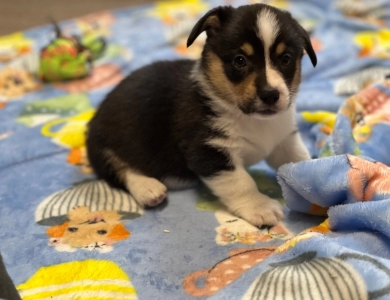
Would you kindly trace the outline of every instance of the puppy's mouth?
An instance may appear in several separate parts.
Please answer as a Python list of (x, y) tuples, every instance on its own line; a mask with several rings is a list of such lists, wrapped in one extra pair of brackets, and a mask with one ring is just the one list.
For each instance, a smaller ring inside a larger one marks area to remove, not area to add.
[(257, 113), (264, 116), (270, 116), (274, 115), (278, 113), (278, 111), (273, 109), (265, 109), (263, 110), (258, 110)]
[(283, 111), (283, 109), (277, 105), (263, 105), (259, 103), (260, 102), (255, 99), (252, 101), (248, 101), (247, 100), (246, 105), (240, 105), (239, 107), (242, 112), (247, 115), (257, 116), (264, 117), (270, 117), (275, 115)]

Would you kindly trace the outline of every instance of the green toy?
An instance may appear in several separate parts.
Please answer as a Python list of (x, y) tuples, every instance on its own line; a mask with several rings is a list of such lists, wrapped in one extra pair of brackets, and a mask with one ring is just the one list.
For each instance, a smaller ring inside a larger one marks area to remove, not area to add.
[(62, 34), (58, 26), (54, 24), (56, 32), (56, 38), (41, 51), (39, 71), (40, 78), (45, 81), (60, 81), (76, 79), (84, 77), (88, 75), (92, 68), (92, 61), (100, 57), (103, 53), (106, 47), (106, 44), (103, 38), (93, 35), (88, 35), (81, 38), (75, 36), (67, 37)]

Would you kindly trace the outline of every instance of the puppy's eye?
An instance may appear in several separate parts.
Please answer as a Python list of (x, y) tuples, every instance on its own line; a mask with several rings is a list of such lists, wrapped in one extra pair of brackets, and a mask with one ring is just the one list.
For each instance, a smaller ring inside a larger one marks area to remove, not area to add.
[(107, 231), (105, 230), (99, 230), (96, 232), (100, 235), (104, 235), (107, 234)]
[(78, 231), (78, 228), (74, 227), (70, 227), (69, 229), (68, 227), (68, 231), (73, 233)]
[(238, 68), (242, 68), (246, 66), (246, 60), (244, 56), (240, 55), (239, 55), (235, 57), (233, 61), (234, 66)]
[(292, 61), (292, 57), (288, 54), (284, 54), (281, 58), (281, 63), (284, 67), (285, 66), (289, 65)]

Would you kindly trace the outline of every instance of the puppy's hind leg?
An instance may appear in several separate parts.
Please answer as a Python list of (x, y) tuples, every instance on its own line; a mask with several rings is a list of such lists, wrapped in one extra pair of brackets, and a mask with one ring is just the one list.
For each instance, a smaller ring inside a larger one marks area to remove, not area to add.
[(167, 187), (157, 179), (144, 175), (137, 171), (129, 167), (125, 162), (120, 159), (111, 151), (106, 151), (106, 156), (110, 165), (112, 166), (116, 173), (117, 177), (139, 204), (143, 206), (155, 206), (159, 204), (166, 198), (167, 192)]
[(140, 205), (145, 206), (155, 206), (159, 204), (166, 198), (167, 192), (167, 187), (157, 179), (140, 174), (134, 171), (129, 168), (121, 171), (121, 175), (128, 190)]

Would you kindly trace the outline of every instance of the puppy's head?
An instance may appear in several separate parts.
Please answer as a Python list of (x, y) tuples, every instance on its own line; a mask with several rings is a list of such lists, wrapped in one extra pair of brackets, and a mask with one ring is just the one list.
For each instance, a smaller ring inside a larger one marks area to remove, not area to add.
[(264, 4), (256, 4), (236, 8), (230, 7), (218, 7), (210, 11), (200, 19), (193, 29), (187, 41), (189, 47), (204, 30), (207, 34), (207, 40), (203, 52), (199, 71), (200, 81), (219, 98), (237, 107), (245, 114), (257, 114), (263, 116), (270, 116), (289, 109), (300, 84), (301, 74), (301, 58), (306, 51), (315, 67), (317, 59), (308, 34), (292, 17), (289, 13)]

